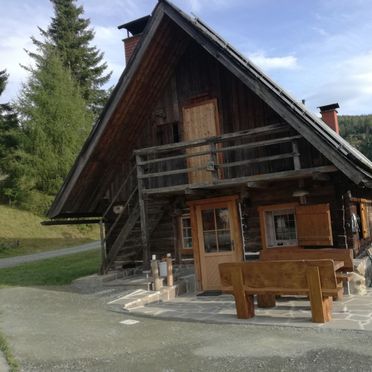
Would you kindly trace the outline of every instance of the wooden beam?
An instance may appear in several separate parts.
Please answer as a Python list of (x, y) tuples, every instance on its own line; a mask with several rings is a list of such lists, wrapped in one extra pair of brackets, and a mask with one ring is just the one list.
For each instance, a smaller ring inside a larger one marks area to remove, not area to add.
[(299, 170), (294, 170), (272, 173), (262, 174), (244, 177), (228, 179), (222, 179), (216, 184), (188, 184), (164, 187), (163, 188), (149, 189), (143, 191), (145, 195), (168, 193), (172, 193), (183, 192), (187, 190), (206, 189), (211, 189), (228, 186), (236, 186), (249, 183), (247, 182), (275, 181), (297, 179), (311, 177), (315, 173), (330, 173), (338, 171), (337, 167), (330, 165), (332, 166), (325, 166), (310, 168), (306, 168)]
[[(150, 255), (149, 240), (148, 221), (145, 203), (143, 196), (144, 194), (144, 182), (141, 177), (143, 174), (143, 170), (141, 166), (137, 166), (138, 191), (141, 227), (141, 238), (143, 246), (143, 256), (144, 268), (147, 269), (150, 267)], [(136, 154), (136, 161), (137, 165), (141, 160), (141, 156)]]
[(195, 147), (205, 145), (211, 142), (219, 142), (230, 141), (233, 139), (238, 139), (247, 136), (251, 136), (261, 134), (268, 132), (272, 133), (275, 129), (276, 131), (281, 130), (281, 131), (288, 130), (288, 127), (281, 124), (273, 124), (267, 126), (236, 132), (210, 137), (206, 139), (197, 139), (189, 141), (186, 141), (159, 146), (149, 147), (135, 150), (134, 153), (136, 155), (142, 155), (166, 152), (185, 148), (190, 147)]

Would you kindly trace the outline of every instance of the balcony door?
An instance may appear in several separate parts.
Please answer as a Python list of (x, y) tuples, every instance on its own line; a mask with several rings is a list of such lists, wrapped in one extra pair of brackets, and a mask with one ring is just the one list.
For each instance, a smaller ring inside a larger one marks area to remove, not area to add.
[(202, 290), (216, 290), (220, 289), (220, 281), (218, 265), (225, 262), (237, 262), (243, 260), (242, 243), (239, 214), (237, 208), (236, 197), (223, 197), (191, 202), (192, 206), (190, 209), (193, 221), (193, 232), (197, 236), (193, 237), (197, 243), (197, 247), (194, 247), (194, 256), (199, 278), (199, 282)]
[[(183, 141), (189, 141), (220, 135), (218, 116), (217, 99), (210, 99), (212, 100), (207, 100), (183, 107)], [(207, 184), (212, 182), (212, 172), (207, 170), (208, 163), (211, 159), (209, 154), (205, 155), (191, 156), (196, 154), (196, 153), (209, 151), (209, 146), (201, 146), (189, 148), (185, 151), (189, 156), (187, 160), (187, 168), (201, 168), (198, 170), (193, 170), (188, 173), (188, 180), (190, 184)]]

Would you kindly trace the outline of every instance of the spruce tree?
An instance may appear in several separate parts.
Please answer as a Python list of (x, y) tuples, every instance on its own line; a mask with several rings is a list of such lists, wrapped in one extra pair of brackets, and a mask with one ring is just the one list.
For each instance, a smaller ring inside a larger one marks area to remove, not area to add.
[[(4, 183), (4, 182), (8, 177), (7, 161), (6, 160), (9, 154), (13, 152), (17, 148), (19, 141), (18, 139), (19, 135), (19, 128), (18, 124), (17, 117), (10, 103), (0, 103), (0, 188)], [(3, 93), (7, 85), (8, 75), (5, 70), (0, 70), (0, 98)]]
[(53, 48), (43, 47), (41, 51), (42, 58), (36, 68), (30, 69), (31, 73), (28, 82), (24, 85), (16, 106), (22, 130), (22, 138), (21, 147), (12, 157), (13, 196), (20, 205), (35, 212), (44, 213), (47, 209), (51, 201), (61, 186), (91, 128), (92, 115), (80, 93), (79, 88), (70, 73), (64, 66), (59, 56)]
[[(94, 38), (94, 33), (90, 26), (90, 20), (83, 17), (84, 11), (82, 6), (76, 6), (76, 0), (50, 0), (54, 8), (54, 15), (47, 30), (39, 29), (43, 40), (39, 40), (32, 38), (34, 44), (39, 48), (48, 44), (55, 47), (60, 57), (65, 68), (69, 70), (79, 85), (82, 97), (86, 100), (89, 108), (96, 114), (100, 112), (107, 98), (107, 93), (102, 87), (109, 79), (112, 73), (106, 73), (107, 65), (103, 60), (103, 53), (99, 51), (96, 47), (91, 45)], [(36, 53), (28, 53), (39, 63), (43, 56)]]

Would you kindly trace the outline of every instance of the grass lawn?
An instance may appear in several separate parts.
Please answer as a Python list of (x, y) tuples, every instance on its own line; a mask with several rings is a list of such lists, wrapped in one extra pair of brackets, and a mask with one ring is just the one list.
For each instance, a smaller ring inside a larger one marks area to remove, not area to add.
[(76, 278), (92, 274), (97, 273), (100, 265), (100, 250), (95, 250), (71, 255), (24, 264), (10, 268), (0, 269), (0, 286), (22, 286), (63, 285), (69, 284)]
[(78, 245), (84, 243), (91, 242), (99, 239), (99, 229), (97, 225), (92, 225), (81, 227), (69, 225), (51, 226), (42, 226), (41, 222), (46, 219), (28, 212), (7, 206), (0, 205), (0, 214), (1, 218), (0, 231), (0, 258), (4, 258), (14, 256), (24, 255)]

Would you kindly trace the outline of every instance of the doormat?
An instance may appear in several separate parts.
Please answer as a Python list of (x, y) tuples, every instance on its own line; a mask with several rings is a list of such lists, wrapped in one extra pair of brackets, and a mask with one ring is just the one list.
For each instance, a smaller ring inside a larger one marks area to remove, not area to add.
[(210, 291), (205, 291), (201, 293), (197, 294), (197, 296), (218, 296), (222, 295), (222, 291), (218, 290), (208, 290)]

